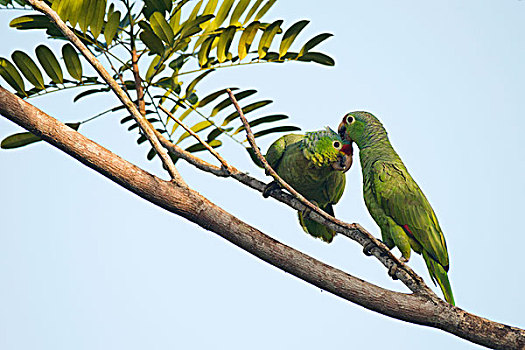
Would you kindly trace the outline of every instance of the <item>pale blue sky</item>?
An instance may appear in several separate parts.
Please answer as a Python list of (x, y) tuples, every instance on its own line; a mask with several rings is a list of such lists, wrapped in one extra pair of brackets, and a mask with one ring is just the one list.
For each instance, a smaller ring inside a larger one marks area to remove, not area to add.
[[(379, 348), (474, 349), (479, 347), (444, 332), (387, 318), (331, 295), (265, 263), (216, 236), (133, 195), (54, 148), (42, 143), (18, 150), (0, 152), (0, 349), (266, 349)], [(522, 251), (525, 243), (521, 221), (525, 193), (523, 144), (525, 93), (525, 1), (318, 1), (280, 0), (266, 19), (284, 18), (286, 26), (300, 19), (311, 19), (302, 40), (324, 31), (336, 34), (319, 48), (337, 60), (334, 68), (298, 63), (265, 65), (218, 71), (199, 88), (201, 95), (229, 85), (259, 89), (258, 98), (270, 98), (276, 102), (265, 112), (290, 114), (292, 123), (314, 131), (328, 125), (335, 128), (346, 111), (369, 110), (384, 122), (395, 148), (433, 205), (447, 239), (451, 259), (450, 277), (458, 306), (483, 317), (525, 328), (525, 310)], [(400, 282), (389, 279), (384, 268), (376, 260), (364, 256), (359, 245), (339, 236), (329, 246), (302, 233), (292, 209), (229, 180), (202, 173), (181, 162), (180, 170), (190, 185), (219, 205), (278, 240), (352, 274), (391, 289), (408, 291)], [(157, 161), (146, 162), (144, 147), (136, 148), (135, 137), (120, 126), (118, 115), (85, 125), (81, 132), (134, 163), (165, 177)], [(114, 97), (89, 97), (74, 105), (70, 93), (32, 99), (34, 104), (63, 121), (80, 121), (114, 103)], [(336, 210), (336, 216), (346, 221), (360, 223), (376, 235), (380, 232), (363, 205), (358, 162), (348, 174), (347, 190)], [(1, 56), (8, 57), (15, 48), (32, 51), (42, 37), (30, 32), (16, 32), (6, 27), (15, 12), (0, 12)], [(268, 181), (260, 170), (252, 166), (243, 151), (228, 143), (221, 151), (235, 166)], [(431, 285), (421, 257), (415, 255), (409, 264)], [(0, 117), (0, 139), (21, 128)], [(265, 150), (273, 138), (260, 139)]]

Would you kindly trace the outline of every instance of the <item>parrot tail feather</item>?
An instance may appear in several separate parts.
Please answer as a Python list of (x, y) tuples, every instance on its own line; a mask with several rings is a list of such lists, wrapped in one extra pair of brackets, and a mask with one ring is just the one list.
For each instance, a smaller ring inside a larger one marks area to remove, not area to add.
[[(304, 218), (302, 213), (298, 212), (299, 221), (302, 227), (305, 232), (328, 243), (332, 242), (336, 232), (321, 224), (307, 218)], [(321, 208), (325, 211), (332, 215), (333, 215), (333, 209), (330, 203), (326, 208)]]
[(450, 283), (448, 277), (448, 275), (444, 268), (424, 251), (423, 252), (423, 256), (433, 282), (438, 284), (444, 295), (446, 301), (451, 304), (455, 306), (455, 303)]

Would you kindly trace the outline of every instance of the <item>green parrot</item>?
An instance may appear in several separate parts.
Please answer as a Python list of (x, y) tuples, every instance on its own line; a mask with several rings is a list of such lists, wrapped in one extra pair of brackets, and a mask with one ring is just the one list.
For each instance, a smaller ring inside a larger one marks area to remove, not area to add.
[(447, 302), (454, 305), (454, 299), (447, 273), (449, 269), (449, 259), (445, 239), (435, 214), (427, 199), (408, 171), (389, 141), (386, 130), (378, 119), (370, 113), (359, 111), (346, 114), (338, 128), (339, 133), (345, 141), (356, 143), (360, 151), (359, 155), (362, 168), (363, 180), (363, 190), (365, 203), (371, 215), (380, 228), (383, 242), (391, 249), (395, 246), (402, 252), (402, 260), (406, 262), (410, 259), (411, 249), (423, 256), (433, 282), (438, 284), (442, 291)]
[[(345, 143), (335, 131), (327, 127), (326, 130), (308, 132), (304, 135), (294, 134), (289, 134), (281, 137), (270, 146), (265, 157), (268, 162), (281, 178), (307, 199), (329, 214), (334, 215), (333, 205), (339, 201), (345, 188), (345, 173), (352, 165), (352, 152), (351, 143)], [(328, 243), (332, 241), (335, 231), (304, 217), (303, 213), (298, 213), (300, 223), (304, 231)], [(279, 185), (275, 182), (270, 182), (262, 194), (267, 197), (270, 191)]]

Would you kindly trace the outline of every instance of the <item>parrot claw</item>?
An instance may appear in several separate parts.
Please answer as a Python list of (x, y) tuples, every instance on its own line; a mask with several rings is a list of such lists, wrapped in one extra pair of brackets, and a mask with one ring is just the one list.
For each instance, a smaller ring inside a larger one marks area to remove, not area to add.
[(371, 250), (373, 248), (376, 246), (374, 242), (370, 241), (363, 246), (363, 252), (366, 256), (370, 256), (372, 255)]
[(396, 275), (397, 270), (397, 266), (398, 265), (394, 264), (389, 268), (388, 273), (388, 275), (394, 280), (398, 280), (398, 277)]
[(409, 259), (410, 258), (406, 258), (403, 256), (398, 259), (404, 263), (408, 263)]
[(279, 189), (280, 188), (279, 184), (275, 181), (271, 181), (273, 182), (268, 183), (263, 190), (262, 194), (264, 198), (268, 198), (273, 190)]
[(313, 210), (308, 207), (304, 207), (306, 208), (301, 211), (303, 217), (308, 217), (312, 211)]

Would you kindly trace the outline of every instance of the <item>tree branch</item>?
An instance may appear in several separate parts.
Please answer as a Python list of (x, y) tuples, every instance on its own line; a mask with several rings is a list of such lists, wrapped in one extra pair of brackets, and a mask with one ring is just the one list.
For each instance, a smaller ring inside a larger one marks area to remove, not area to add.
[(152, 146), (158, 154), (173, 180), (178, 184), (184, 186), (186, 185), (184, 181), (178, 172), (173, 162), (165, 149), (164, 149), (155, 135), (154, 129), (144, 116), (138, 110), (136, 106), (128, 97), (123, 90), (91, 52), (60, 18), (57, 13), (50, 8), (45, 2), (38, 0), (28, 0), (28, 3), (35, 9), (46, 15), (57, 27), (64, 35), (82, 54), (110, 87), (130, 113), (146, 136)]
[[(494, 322), (469, 313), (442, 300), (418, 293), (406, 294), (392, 291), (376, 286), (323, 263), (275, 240), (255, 228), (240, 220), (208, 200), (197, 192), (185, 186), (174, 186), (172, 182), (162, 180), (126, 161), (4, 89), (0, 87), (0, 114), (38, 136), (47, 142), (67, 153), (87, 166), (148, 201), (189, 220), (210, 231), (214, 232), (234, 244), (265, 261), (305, 281), (347, 300), (369, 309), (400, 320), (441, 329), (478, 344), (498, 349), (525, 349), (525, 330)], [(243, 177), (236, 173), (233, 177)]]

